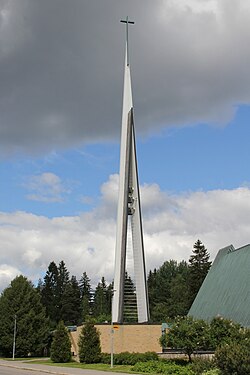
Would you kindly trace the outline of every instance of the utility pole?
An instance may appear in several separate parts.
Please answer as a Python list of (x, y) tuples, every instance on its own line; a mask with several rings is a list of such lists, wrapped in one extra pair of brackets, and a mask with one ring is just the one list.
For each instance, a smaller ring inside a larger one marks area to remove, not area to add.
[(15, 355), (16, 339), (16, 333), (17, 317), (15, 313), (14, 318), (14, 329), (13, 344), (13, 355), (12, 359), (14, 360), (15, 359)]

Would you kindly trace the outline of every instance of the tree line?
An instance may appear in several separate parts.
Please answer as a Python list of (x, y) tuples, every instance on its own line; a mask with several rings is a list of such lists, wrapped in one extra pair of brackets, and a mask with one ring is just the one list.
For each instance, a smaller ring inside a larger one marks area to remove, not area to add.
[[(90, 316), (96, 323), (111, 322), (111, 308), (113, 288), (113, 283), (108, 283), (103, 276), (94, 290), (91, 285), (91, 281), (85, 271), (78, 281), (76, 276), (71, 276), (63, 260), (57, 265), (53, 260), (49, 265), (43, 280), (39, 280), (36, 287), (24, 276), (17, 276), (2, 293), (0, 297), (0, 347), (3, 354), (10, 357), (12, 353), (14, 316), (17, 321), (17, 336), (16, 349), (20, 357), (30, 353), (38, 355), (44, 348), (49, 346), (50, 334), (56, 327), (59, 322), (63, 321), (66, 326), (83, 324)], [(148, 286), (151, 321), (160, 323), (178, 315), (186, 315), (211, 265), (208, 251), (199, 239), (194, 246), (188, 262), (171, 260), (164, 262), (162, 266), (149, 272), (148, 279)], [(133, 292), (135, 288), (133, 281), (126, 273), (126, 285)]]
[(165, 320), (168, 318), (172, 319), (178, 315), (185, 316), (188, 312), (206, 276), (211, 266), (210, 256), (204, 244), (198, 239), (195, 243), (188, 262), (184, 261), (178, 262), (174, 260), (170, 260), (163, 263), (162, 266), (149, 272), (148, 279), (148, 289), (150, 305), (150, 312), (151, 320), (155, 322), (160, 322)]
[[(113, 283), (107, 283), (103, 276), (94, 291), (91, 286), (91, 281), (86, 272), (84, 271), (79, 281), (75, 276), (70, 277), (64, 261), (61, 261), (58, 266), (53, 262), (50, 263), (44, 279), (39, 281), (37, 288), (41, 296), (41, 300), (46, 309), (46, 314), (49, 318), (53, 327), (62, 319), (66, 325), (77, 325), (85, 321), (90, 316), (100, 323), (111, 320), (111, 308), (113, 288)], [(169, 318), (173, 318), (178, 315), (183, 316), (187, 314), (211, 265), (209, 253), (200, 240), (196, 240), (188, 262), (184, 261), (178, 262), (174, 260), (165, 261), (158, 269), (150, 270), (148, 276), (148, 289), (151, 321), (156, 322), (161, 322)], [(125, 282), (126, 288), (132, 291), (131, 296), (136, 288), (130, 276), (126, 272), (126, 278)]]
[(57, 265), (53, 260), (49, 265), (43, 280), (39, 280), (37, 289), (41, 297), (41, 301), (46, 310), (46, 314), (50, 321), (52, 327), (56, 326), (59, 321), (63, 320), (66, 325), (77, 325), (85, 321), (88, 316), (95, 318), (97, 322), (109, 320), (111, 312), (112, 288), (112, 283), (108, 284), (103, 276), (93, 292), (91, 282), (91, 281), (86, 272), (84, 271), (79, 281), (75, 276), (70, 276), (64, 261), (63, 260)]

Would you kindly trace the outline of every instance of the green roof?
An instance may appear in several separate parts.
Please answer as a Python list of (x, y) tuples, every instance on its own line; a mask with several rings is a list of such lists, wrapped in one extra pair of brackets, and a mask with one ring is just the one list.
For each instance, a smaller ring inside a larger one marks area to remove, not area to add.
[(210, 320), (214, 317), (219, 316), (230, 319), (241, 324), (243, 327), (250, 327), (250, 245), (236, 249), (231, 245), (220, 250), (219, 251), (200, 289), (194, 301), (188, 314), (198, 319)]

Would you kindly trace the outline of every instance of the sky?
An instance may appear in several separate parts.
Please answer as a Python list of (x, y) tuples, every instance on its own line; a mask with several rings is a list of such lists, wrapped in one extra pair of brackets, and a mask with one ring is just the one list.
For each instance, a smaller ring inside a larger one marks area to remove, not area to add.
[(219, 249), (231, 244), (237, 248), (250, 243), (250, 179), (249, 175), (250, 61), (250, 3), (245, 0), (45, 0), (0, 0), (0, 290), (4, 289), (16, 275), (23, 274), (36, 284), (38, 278), (43, 278), (50, 262), (64, 260), (71, 275), (79, 277), (86, 271), (94, 286), (104, 276), (107, 281), (112, 281), (114, 272), (114, 258), (119, 171), (119, 160), (125, 44), (125, 26), (119, 22), (127, 16), (136, 23), (129, 30), (129, 44), (143, 222), (145, 253), (147, 271), (161, 266), (163, 262), (172, 259), (179, 261), (189, 259), (194, 243), (199, 239), (204, 243), (213, 261)]

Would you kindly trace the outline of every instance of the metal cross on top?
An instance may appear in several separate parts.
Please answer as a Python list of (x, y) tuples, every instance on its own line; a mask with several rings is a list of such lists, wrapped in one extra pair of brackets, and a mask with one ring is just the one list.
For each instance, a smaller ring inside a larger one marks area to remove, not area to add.
[(129, 55), (128, 40), (128, 25), (131, 24), (135, 24), (135, 22), (133, 21), (129, 21), (128, 17), (127, 15), (126, 20), (122, 20), (119, 22), (126, 23), (126, 37), (127, 53), (127, 66), (129, 66)]

